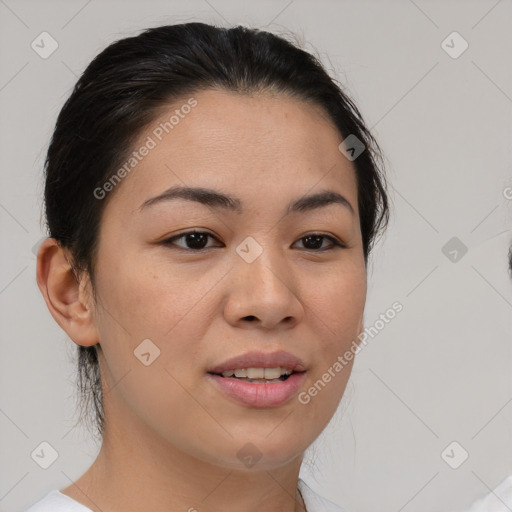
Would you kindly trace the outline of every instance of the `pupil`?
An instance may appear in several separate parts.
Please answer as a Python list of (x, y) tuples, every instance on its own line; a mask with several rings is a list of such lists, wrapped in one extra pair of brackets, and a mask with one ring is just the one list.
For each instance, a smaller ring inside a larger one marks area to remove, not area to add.
[(307, 241), (312, 239), (316, 239), (317, 243), (316, 243), (311, 244), (315, 247), (312, 248), (317, 248), (321, 247), (322, 243), (322, 238), (324, 237), (317, 235), (309, 235), (311, 236), (305, 237), (306, 242)]
[[(207, 237), (208, 236), (203, 233), (190, 233), (188, 234), (187, 235), (187, 244), (190, 248), (194, 248), (198, 249), (202, 248), (207, 244), (203, 243), (207, 241)], [(203, 244), (198, 240), (202, 239)], [(188, 243), (191, 239), (193, 243)]]

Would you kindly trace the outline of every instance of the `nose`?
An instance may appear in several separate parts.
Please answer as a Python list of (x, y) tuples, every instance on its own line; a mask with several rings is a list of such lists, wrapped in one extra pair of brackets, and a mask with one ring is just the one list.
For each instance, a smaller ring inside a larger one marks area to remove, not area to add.
[(291, 269), (281, 262), (276, 261), (278, 257), (270, 258), (269, 251), (265, 250), (254, 262), (248, 263), (242, 259), (236, 262), (231, 274), (229, 297), (225, 304), (224, 313), (228, 322), (237, 327), (250, 327), (268, 329), (276, 329), (281, 325), (291, 328), (301, 321), (304, 315), (304, 307), (297, 294), (298, 284)]

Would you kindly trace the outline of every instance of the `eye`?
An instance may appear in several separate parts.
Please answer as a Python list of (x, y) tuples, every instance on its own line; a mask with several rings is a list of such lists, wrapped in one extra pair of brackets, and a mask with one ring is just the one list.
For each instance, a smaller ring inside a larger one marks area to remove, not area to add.
[[(345, 245), (335, 238), (324, 234), (318, 233), (313, 233), (298, 239), (301, 241), (305, 241), (305, 245), (310, 247), (303, 247), (307, 250), (312, 250), (316, 252), (321, 252), (334, 249), (335, 247), (346, 248)], [(324, 240), (328, 240), (331, 242), (331, 246), (323, 249), (318, 250), (322, 245)]]
[[(161, 242), (165, 245), (176, 245), (184, 249), (188, 249), (198, 251), (211, 247), (205, 247), (208, 237), (215, 238), (210, 233), (198, 231), (190, 231), (170, 238)], [(175, 240), (184, 239), (186, 246), (184, 247), (181, 245), (175, 244)]]
[[(162, 244), (168, 246), (176, 245), (181, 248), (186, 250), (199, 251), (213, 247), (211, 246), (207, 246), (208, 237), (217, 240), (214, 236), (207, 232), (195, 231), (190, 231), (170, 238), (163, 241)], [(320, 233), (312, 233), (299, 239), (300, 242), (303, 242), (303, 248), (306, 250), (311, 250), (315, 252), (322, 252), (336, 248), (334, 247), (346, 248), (346, 246), (334, 237)], [(331, 242), (330, 246), (326, 248), (321, 248), (325, 239)], [(183, 239), (185, 246), (177, 244), (176, 241)]]

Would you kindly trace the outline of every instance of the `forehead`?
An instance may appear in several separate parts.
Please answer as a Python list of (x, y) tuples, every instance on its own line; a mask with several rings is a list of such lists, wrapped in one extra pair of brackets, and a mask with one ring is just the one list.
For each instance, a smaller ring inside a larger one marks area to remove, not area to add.
[[(113, 200), (130, 206), (131, 212), (146, 199), (161, 192), (172, 185), (196, 185), (213, 188), (222, 186), (238, 190), (249, 199), (272, 200), (286, 191), (291, 195), (304, 194), (318, 183), (323, 188), (337, 186), (339, 191), (354, 197), (356, 185), (354, 168), (338, 149), (342, 137), (329, 117), (320, 107), (294, 98), (266, 93), (255, 95), (248, 95), (219, 90), (209, 90), (196, 93), (165, 107), (140, 135), (132, 150), (143, 154), (119, 185)], [(265, 190), (268, 194), (257, 195)], [(151, 149), (142, 151), (144, 146)]]

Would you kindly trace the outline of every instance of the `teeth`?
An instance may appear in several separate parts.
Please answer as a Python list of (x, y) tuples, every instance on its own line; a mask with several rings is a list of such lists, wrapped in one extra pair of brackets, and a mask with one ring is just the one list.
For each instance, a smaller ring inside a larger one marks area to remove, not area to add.
[(268, 379), (276, 379), (280, 378), (282, 374), (281, 369), (282, 368), (265, 368), (263, 378)]
[(223, 377), (230, 377), (234, 376), (239, 378), (258, 379), (277, 379), (284, 375), (290, 375), (293, 371), (290, 369), (278, 367), (272, 368), (249, 368), (229, 370), (222, 372)]
[[(259, 368), (248, 368), (247, 371), (247, 377), (250, 379), (261, 379), (265, 378), (265, 373), (267, 369)], [(279, 373), (278, 378), (280, 375)]]

